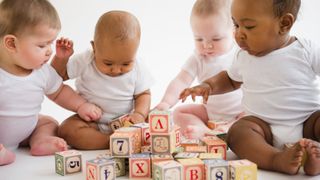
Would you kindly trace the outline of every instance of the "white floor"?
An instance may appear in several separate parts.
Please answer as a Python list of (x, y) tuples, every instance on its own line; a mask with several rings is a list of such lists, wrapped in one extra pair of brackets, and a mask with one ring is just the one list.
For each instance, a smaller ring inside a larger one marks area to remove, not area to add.
[[(17, 156), (16, 161), (12, 164), (5, 166), (0, 166), (0, 180), (20, 180), (24, 179), (33, 180), (82, 180), (86, 179), (85, 175), (85, 171), (78, 173), (66, 176), (61, 176), (55, 173), (55, 167), (54, 156), (35, 157), (30, 155), (27, 149), (20, 149), (16, 151)], [(260, 170), (258, 172), (258, 179), (261, 180), (300, 180), (304, 179), (311, 180), (319, 180), (320, 176), (313, 177), (305, 176), (301, 170), (298, 175), (292, 176), (282, 174)], [(105, 152), (101, 150), (99, 151), (81, 151), (82, 153), (83, 162), (84, 168), (86, 160), (92, 159), (99, 155)], [(236, 159), (236, 156), (232, 152), (228, 152), (228, 159)], [(120, 177), (116, 179), (129, 179), (126, 177)]]

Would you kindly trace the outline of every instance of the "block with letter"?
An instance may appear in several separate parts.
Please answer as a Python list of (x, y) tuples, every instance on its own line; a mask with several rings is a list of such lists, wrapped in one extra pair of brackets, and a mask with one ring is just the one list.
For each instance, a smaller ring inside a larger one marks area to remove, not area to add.
[(120, 116), (111, 120), (109, 123), (109, 125), (113, 132), (118, 129), (122, 127), (126, 127), (131, 125), (130, 124), (132, 125), (132, 123), (128, 124), (128, 122), (124, 120), (128, 117), (128, 114), (126, 114), (121, 116)]
[(143, 154), (133, 154), (129, 159), (129, 177), (130, 179), (135, 178), (142, 179), (151, 177), (151, 163), (150, 156), (147, 152), (146, 154), (142, 153)]
[(162, 161), (153, 163), (152, 170), (152, 176), (154, 180), (182, 180), (183, 178), (182, 169), (182, 165), (179, 163), (173, 160), (168, 160), (170, 161)]
[(115, 166), (115, 161), (110, 158), (99, 158), (95, 159), (89, 160), (86, 162), (86, 179), (89, 180), (114, 180), (116, 179)]
[(149, 117), (150, 133), (169, 133), (173, 127), (173, 122), (171, 116), (172, 118), (171, 112), (169, 111), (161, 111), (155, 110), (149, 113)]
[(55, 155), (55, 169), (56, 173), (62, 175), (62, 176), (82, 171), (82, 156), (81, 152), (74, 150), (67, 150), (69, 151), (56, 152)]
[(135, 124), (131, 127), (136, 127), (141, 129), (141, 135), (142, 143), (141, 141), (142, 146), (150, 145), (150, 128), (148, 123), (137, 123), (139, 124)]
[(123, 176), (127, 175), (126, 174), (126, 171), (125, 158), (113, 158), (113, 159), (115, 162), (115, 169), (116, 177)]
[(213, 136), (206, 136), (202, 138), (203, 143), (204, 142), (207, 147), (207, 152), (210, 153), (221, 153), (224, 160), (226, 160), (226, 156), (227, 146), (226, 142), (225, 142), (221, 139), (217, 137)]
[(170, 133), (151, 133), (151, 152), (154, 154), (169, 154), (173, 153), (176, 149), (176, 142), (175, 135), (175, 131), (171, 131)]
[(203, 161), (197, 158), (191, 158), (189, 159), (177, 159), (177, 160), (183, 167), (184, 180), (203, 180), (205, 176), (204, 173), (204, 165)]
[(174, 124), (173, 131), (175, 132), (176, 146), (177, 147), (179, 147), (181, 144), (181, 137), (182, 139), (181, 128), (179, 126), (175, 125)]
[(230, 175), (229, 179), (232, 180), (240, 180), (244, 179), (249, 180), (256, 180), (257, 178), (257, 165), (254, 163), (248, 160), (244, 159), (240, 160), (237, 160), (229, 161), (229, 167)]
[(228, 180), (228, 173), (229, 175), (228, 166), (228, 162), (222, 159), (211, 159), (209, 160), (205, 160), (203, 161), (205, 165), (205, 175), (206, 179), (211, 180), (211, 179)]

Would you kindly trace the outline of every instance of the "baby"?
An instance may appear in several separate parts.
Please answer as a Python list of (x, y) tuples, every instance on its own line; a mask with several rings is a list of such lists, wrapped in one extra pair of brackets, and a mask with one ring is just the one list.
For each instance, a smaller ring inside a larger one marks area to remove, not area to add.
[(103, 111), (102, 117), (97, 121), (88, 121), (75, 114), (63, 122), (58, 132), (59, 136), (65, 139), (68, 144), (78, 149), (105, 149), (109, 147), (109, 137), (112, 132), (108, 125), (112, 119), (125, 114), (129, 114), (126, 120), (135, 123), (144, 122), (149, 112), (151, 98), (149, 89), (153, 81), (149, 72), (144, 65), (141, 59), (137, 58), (136, 56), (140, 40), (140, 26), (138, 20), (130, 13), (123, 11), (111, 11), (102, 15), (98, 21), (95, 28), (94, 41), (91, 42), (92, 49), (88, 50), (83, 53), (72, 56), (70, 60), (69, 59), (73, 52), (72, 47), (73, 43), (69, 39), (62, 38), (58, 40), (56, 46), (57, 52), (51, 64), (64, 79), (72, 79), (76, 78), (76, 86), (79, 94), (87, 100), (101, 107)]
[[(230, 12), (231, 0), (197, 0), (193, 7), (190, 20), (195, 42), (195, 51), (186, 62), (177, 76), (172, 80), (167, 89), (164, 96), (161, 101), (155, 108), (161, 110), (166, 110), (174, 106), (179, 100), (179, 95), (183, 89), (189, 87), (196, 78), (200, 82), (227, 69), (231, 66), (233, 58), (238, 48), (234, 41), (234, 30)], [(184, 135), (188, 138), (201, 138), (206, 132), (210, 131), (207, 125), (208, 121), (211, 120), (218, 124), (223, 124), (217, 129), (225, 133), (231, 125), (238, 117), (242, 111), (241, 106), (242, 92), (239, 90), (225, 94), (210, 96), (206, 104), (191, 104), (178, 106), (174, 111), (174, 122), (180, 126)]]
[[(229, 147), (241, 158), (245, 158), (257, 163), (259, 168), (290, 174), (296, 174), (302, 164), (303, 154), (307, 154), (304, 166), (304, 170), (307, 175), (320, 175), (320, 147), (319, 143), (320, 133), (320, 103), (317, 77), (320, 73), (320, 48), (310, 41), (299, 37), (291, 36), (290, 31), (296, 19), (301, 4), (300, 0), (233, 0), (232, 9), (232, 15), (236, 31), (235, 35), (237, 43), (241, 48), (230, 69), (206, 80), (204, 84), (184, 90), (180, 97), (184, 99), (189, 95), (195, 95), (219, 94), (232, 91), (241, 87), (244, 95), (242, 103), (247, 115), (235, 123), (229, 130), (227, 140)], [(288, 143), (293, 143), (293, 145), (282, 148)]]
[(56, 137), (57, 133), (58, 125), (57, 121), (50, 117), (39, 114), (44, 97), (44, 95), (66, 109), (77, 112), (83, 118), (89, 120), (99, 119), (102, 111), (94, 105), (88, 103), (68, 86), (62, 84), (62, 79), (51, 66), (46, 63), (49, 59), (52, 53), (51, 44), (56, 38), (60, 30), (60, 21), (57, 13), (53, 6), (46, 0), (3, 0), (0, 5), (0, 77), (1, 81), (0, 86), (1, 91), (0, 96), (1, 103), (0, 110), (0, 165), (11, 164), (15, 159), (15, 155), (11, 150), (21, 146), (30, 146), (30, 153), (35, 156), (48, 155), (53, 154), (58, 151), (62, 151), (67, 149), (67, 144), (63, 139)]

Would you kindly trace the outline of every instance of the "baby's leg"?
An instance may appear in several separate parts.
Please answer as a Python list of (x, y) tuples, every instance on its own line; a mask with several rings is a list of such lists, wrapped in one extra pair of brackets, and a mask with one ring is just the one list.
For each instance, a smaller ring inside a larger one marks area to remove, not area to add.
[(272, 146), (272, 133), (269, 125), (262, 120), (258, 118), (251, 116), (247, 116), (234, 123), (232, 127), (229, 130), (227, 137), (227, 141), (229, 146), (235, 154), (239, 156), (239, 158), (244, 158), (254, 162), (257, 164), (259, 168), (268, 170), (277, 171), (289, 174), (295, 174), (298, 172), (302, 159), (303, 153), (302, 149), (298, 143), (292, 147), (284, 150), (280, 150)]
[(307, 175), (316, 175), (320, 174), (320, 148), (319, 144), (320, 134), (320, 111), (316, 111), (308, 118), (304, 124), (303, 136), (306, 138), (304, 142), (304, 146), (306, 150), (307, 154), (307, 158), (304, 166), (304, 170)]
[(4, 144), (0, 144), (0, 166), (10, 164), (15, 161), (15, 154), (12, 152), (6, 149), (3, 145)]
[(66, 140), (68, 144), (77, 149), (86, 150), (92, 150), (105, 149), (109, 148), (109, 134), (105, 134), (101, 132), (100, 131), (97, 125), (97, 123), (93, 122), (87, 122), (83, 120), (77, 115), (73, 115), (64, 121), (63, 122), (59, 128), (58, 133), (59, 137), (61, 137)]
[(181, 127), (182, 134), (187, 138), (194, 139), (200, 138), (204, 136), (205, 133), (210, 131), (206, 124), (208, 121), (208, 117), (206, 109), (203, 105), (191, 104), (187, 105), (182, 105), (176, 108), (173, 113), (174, 123)]
[(36, 127), (34, 131), (30, 137), (29, 144), (31, 149), (30, 152), (33, 155), (37, 156), (50, 155), (55, 153), (56, 152), (67, 150), (67, 145), (65, 141), (57, 136), (58, 122), (52, 118), (48, 116), (39, 115), (39, 120)]

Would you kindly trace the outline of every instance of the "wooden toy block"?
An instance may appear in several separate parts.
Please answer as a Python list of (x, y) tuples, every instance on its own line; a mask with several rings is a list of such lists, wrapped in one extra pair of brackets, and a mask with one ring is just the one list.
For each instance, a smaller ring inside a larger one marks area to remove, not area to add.
[(205, 165), (205, 176), (207, 180), (215, 179), (222, 180), (228, 180), (228, 173), (229, 175), (228, 166), (228, 162), (224, 160), (220, 159), (211, 159), (209, 160), (205, 160), (203, 161)]
[(211, 129), (215, 129), (222, 125), (226, 125), (227, 123), (227, 121), (220, 121), (210, 120), (207, 122), (207, 126)]
[(152, 170), (152, 176), (154, 180), (182, 180), (183, 177), (182, 172), (182, 165), (179, 163), (175, 161), (171, 160), (167, 161), (162, 161), (153, 163)]
[(128, 157), (132, 154), (135, 153), (139, 153), (141, 149), (141, 132), (138, 128), (130, 127), (123, 127), (121, 128), (116, 130), (110, 137), (110, 147), (111, 153), (113, 157)]
[(142, 142), (142, 146), (150, 145), (150, 127), (148, 123), (137, 123), (139, 124), (135, 124), (131, 127), (136, 127), (141, 129), (141, 134), (142, 138), (141, 136)]
[(151, 162), (152, 164), (158, 162), (164, 161), (173, 160), (173, 156), (170, 154), (152, 154), (150, 155), (151, 159)]
[(187, 152), (179, 152), (181, 153), (177, 153), (174, 157), (176, 159), (184, 159), (193, 158), (197, 158), (199, 155), (199, 153)]
[(181, 137), (182, 139), (181, 128), (179, 126), (175, 125), (174, 125), (173, 129), (175, 132), (176, 147), (179, 147), (181, 144)]
[(109, 158), (97, 158), (99, 159), (88, 160), (86, 163), (86, 179), (89, 180), (114, 180), (116, 179), (115, 166), (115, 161)]
[(169, 111), (159, 111), (155, 110), (149, 113), (149, 117), (150, 133), (168, 133), (171, 131), (173, 124), (172, 124), (173, 122), (171, 116), (171, 112)]
[(151, 153), (151, 145), (147, 145), (145, 146), (141, 146), (141, 153)]
[(123, 158), (116, 158), (112, 159), (115, 161), (115, 167), (116, 177), (123, 176), (127, 175), (126, 174), (126, 170), (125, 159)]
[(202, 153), (206, 153), (207, 151), (207, 146), (186, 146), (185, 148), (185, 152), (189, 152)]
[(244, 179), (249, 180), (256, 180), (257, 178), (257, 165), (254, 163), (248, 160), (244, 159), (240, 160), (236, 160), (230, 161), (229, 162), (230, 180), (240, 180)]
[(182, 147), (185, 148), (188, 146), (197, 146), (201, 145), (201, 143), (199, 139), (182, 139), (180, 144), (181, 144)]
[[(113, 132), (117, 129), (118, 129), (125, 126), (125, 127), (130, 125), (126, 124), (129, 122), (124, 120), (128, 117), (128, 114), (124, 114), (126, 115), (123, 115), (119, 117), (112, 119), (109, 123), (109, 125)], [(131, 122), (130, 124), (132, 124)]]
[(130, 157), (129, 162), (129, 177), (130, 179), (135, 178), (141, 179), (146, 178), (150, 178), (151, 176), (151, 164), (150, 155), (148, 154), (134, 154)]
[(174, 152), (176, 148), (176, 142), (175, 135), (175, 131), (171, 131), (170, 133), (160, 133), (162, 134), (151, 133), (151, 152), (154, 154), (170, 154)]
[(207, 147), (207, 152), (210, 153), (221, 153), (223, 157), (224, 160), (226, 160), (226, 157), (227, 145), (224, 141), (217, 137), (213, 136), (206, 136), (202, 138), (202, 140), (205, 144)]
[(74, 150), (67, 150), (69, 151), (56, 152), (55, 155), (55, 169), (56, 173), (62, 175), (62, 176), (82, 171), (82, 156), (81, 152)]
[(205, 177), (204, 172), (204, 162), (197, 158), (191, 158), (189, 159), (177, 159), (178, 162), (183, 166), (183, 170), (184, 180), (203, 180)]
[(218, 137), (224, 141), (226, 142), (226, 138), (227, 134), (228, 133), (216, 130), (212, 130), (210, 131), (206, 133), (205, 132), (205, 136), (214, 136)]
[(218, 153), (200, 153), (199, 155), (199, 159), (203, 160), (214, 159), (223, 159), (222, 154)]

